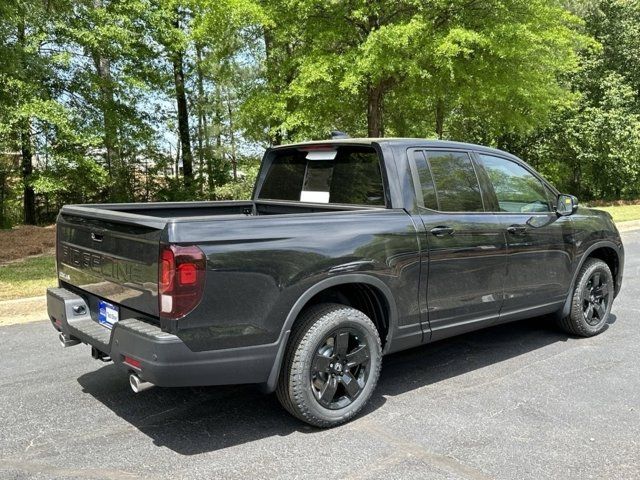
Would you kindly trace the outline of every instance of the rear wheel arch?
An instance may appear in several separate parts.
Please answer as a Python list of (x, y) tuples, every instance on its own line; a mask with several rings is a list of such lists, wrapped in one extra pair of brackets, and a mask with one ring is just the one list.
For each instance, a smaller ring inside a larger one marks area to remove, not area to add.
[[(316, 304), (331, 302), (341, 303), (364, 312), (373, 322), (378, 330), (383, 346), (383, 352), (387, 351), (397, 325), (397, 307), (390, 288), (378, 278), (365, 274), (346, 274), (322, 280), (308, 289), (300, 296), (287, 315), (279, 340), (278, 352), (265, 387), (266, 392), (273, 392), (276, 388), (284, 356), (289, 340), (291, 331), (304, 310)], [(368, 303), (367, 308), (361, 308)]]
[[(389, 331), (389, 309), (388, 302), (383, 294), (378, 288), (366, 283), (346, 283), (327, 288), (319, 292), (310, 299), (305, 305), (302, 311), (315, 305), (323, 303), (336, 303), (354, 308), (362, 312), (370, 318), (376, 327), (380, 336), (383, 346), (385, 345)], [(294, 328), (298, 321), (298, 317), (293, 323), (292, 328)]]

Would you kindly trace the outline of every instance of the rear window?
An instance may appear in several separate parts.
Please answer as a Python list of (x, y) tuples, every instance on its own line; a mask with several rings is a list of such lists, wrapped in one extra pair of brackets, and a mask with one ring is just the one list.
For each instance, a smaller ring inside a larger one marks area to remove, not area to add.
[(321, 203), (385, 206), (384, 190), (379, 157), (374, 148), (363, 146), (342, 146), (335, 148), (299, 149), (274, 150), (268, 160), (268, 170), (259, 193), (259, 199), (284, 200)]

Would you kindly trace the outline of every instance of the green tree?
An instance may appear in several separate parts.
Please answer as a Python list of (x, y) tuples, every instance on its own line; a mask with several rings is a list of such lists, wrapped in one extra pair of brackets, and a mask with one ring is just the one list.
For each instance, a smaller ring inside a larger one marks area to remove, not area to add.
[(631, 199), (640, 196), (640, 82), (640, 58), (637, 54), (640, 48), (640, 3), (621, 0), (599, 0), (571, 6), (584, 20), (585, 30), (598, 41), (598, 47), (584, 49), (580, 55), (580, 69), (566, 78), (576, 94), (576, 101), (554, 111), (550, 124), (528, 136), (513, 136), (500, 138), (499, 144), (528, 160), (555, 182), (560, 189), (580, 195), (583, 199)]
[(56, 18), (56, 9), (60, 7), (58, 2), (19, 2), (3, 3), (0, 9), (0, 57), (4, 60), (0, 66), (0, 146), (9, 160), (18, 153), (20, 160), (20, 175), (22, 186), (23, 223), (36, 224), (36, 193), (34, 189), (34, 160), (39, 150), (48, 143), (48, 138), (43, 133), (53, 128), (67, 134), (70, 128), (68, 112), (57, 99), (61, 92), (58, 80), (57, 70), (61, 63), (51, 45), (52, 38), (50, 33)]
[(140, 156), (153, 156), (157, 137), (154, 123), (164, 118), (151, 119), (147, 112), (154, 103), (148, 98), (161, 97), (168, 75), (157, 60), (157, 46), (149, 41), (150, 28), (148, 2), (144, 0), (77, 0), (58, 24), (55, 32), (57, 46), (68, 58), (67, 105), (76, 112), (83, 112), (84, 124), (78, 128), (87, 135), (98, 136), (102, 139), (91, 154), (102, 158), (107, 172), (107, 197), (112, 201), (123, 201), (135, 199)]
[(459, 118), (480, 118), (484, 129), (494, 133), (528, 130), (546, 121), (551, 109), (569, 100), (569, 90), (558, 81), (558, 76), (577, 68), (577, 51), (587, 40), (576, 31), (580, 21), (557, 3), (549, 0), (493, 2), (478, 5), (463, 0), (454, 2), (380, 1), (321, 2), (313, 0), (298, 0), (287, 3), (288, 9), (281, 17), (284, 24), (295, 17), (300, 28), (293, 30), (294, 38), (288, 42), (266, 41), (267, 84), (271, 57), (295, 57), (278, 63), (285, 65), (284, 79), (280, 80), (284, 95), (259, 86), (259, 96), (248, 103), (259, 112), (276, 112), (271, 119), (281, 121), (273, 130), (283, 132), (290, 138), (321, 137), (336, 125), (358, 135), (379, 136), (385, 135), (458, 136), (465, 131)]

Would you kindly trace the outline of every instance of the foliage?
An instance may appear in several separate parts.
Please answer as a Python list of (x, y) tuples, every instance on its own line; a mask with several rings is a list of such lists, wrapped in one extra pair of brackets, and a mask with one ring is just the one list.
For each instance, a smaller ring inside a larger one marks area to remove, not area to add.
[(17, 163), (13, 157), (9, 155), (0, 155), (0, 229), (6, 229), (19, 222), (21, 217), (21, 208), (20, 195), (18, 189), (17, 171), (18, 173)]
[[(296, 19), (297, 30), (285, 20), (285, 38), (275, 31), (267, 45), (265, 80), (248, 101), (248, 108), (262, 119), (270, 112), (271, 134), (275, 130), (281, 137), (294, 139), (323, 136), (336, 125), (358, 135), (443, 136), (466, 136), (464, 119), (482, 119), (481, 126), (488, 136), (508, 131), (527, 131), (545, 121), (551, 107), (569, 102), (571, 95), (556, 79), (577, 67), (576, 49), (586, 46), (590, 41), (578, 32), (579, 20), (552, 0), (528, 1), (519, 0), (484, 2), (481, 7), (465, 1), (444, 2), (386, 1), (319, 2), (314, 0), (297, 0), (277, 3), (287, 5), (275, 10), (279, 18)], [(277, 91), (271, 87), (274, 79)]]
[(254, 184), (259, 170), (259, 159), (250, 157), (242, 159), (239, 163), (239, 170), (241, 174), (237, 180), (230, 181), (216, 188), (215, 193), (215, 198), (219, 200), (247, 200), (252, 198)]
[(22, 221), (50, 222), (63, 203), (249, 198), (259, 150), (266, 146), (296, 140), (325, 137), (335, 128), (354, 135), (439, 137), (495, 145), (522, 156), (562, 188), (586, 198), (633, 198), (640, 194), (640, 3), (636, 0), (569, 0), (490, 0), (480, 3), (463, 0), (338, 0), (18, 0), (0, 3), (0, 227)]
[(586, 30), (600, 42), (601, 48), (592, 48), (581, 52), (581, 68), (570, 76), (569, 80), (579, 97), (577, 101), (554, 111), (550, 123), (530, 136), (502, 139), (504, 147), (520, 154), (553, 180), (563, 190), (575, 193), (586, 199), (613, 199), (636, 198), (640, 195), (640, 77), (640, 36), (640, 3), (620, 0), (601, 0), (583, 7)]

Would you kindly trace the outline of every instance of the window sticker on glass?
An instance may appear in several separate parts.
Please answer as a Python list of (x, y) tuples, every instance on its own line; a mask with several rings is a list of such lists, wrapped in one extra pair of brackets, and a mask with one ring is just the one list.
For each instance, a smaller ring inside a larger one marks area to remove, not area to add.
[(330, 193), (321, 191), (301, 191), (300, 202), (323, 203), (329, 203)]
[(334, 167), (334, 161), (314, 161), (308, 163), (302, 190), (300, 196), (300, 201), (306, 202), (323, 203), (329, 203), (330, 199), (330, 190)]

